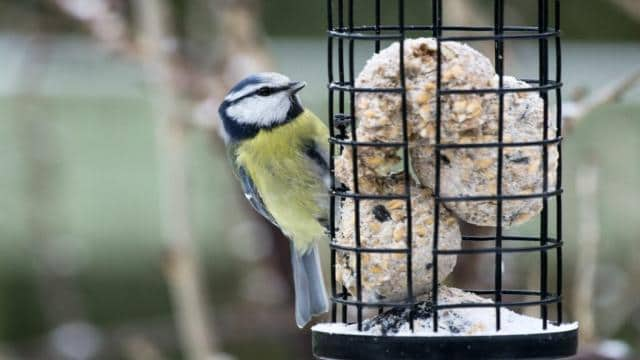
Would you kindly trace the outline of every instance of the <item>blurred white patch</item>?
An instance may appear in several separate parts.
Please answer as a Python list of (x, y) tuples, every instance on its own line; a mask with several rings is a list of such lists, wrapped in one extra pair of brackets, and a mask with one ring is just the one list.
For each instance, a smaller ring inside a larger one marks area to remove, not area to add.
[(622, 341), (616, 340), (604, 340), (598, 345), (597, 350), (597, 354), (603, 357), (610, 359), (621, 359), (628, 358), (631, 354), (631, 350), (630, 346), (626, 343)]
[(99, 15), (108, 11), (107, 5), (107, 1), (97, 0), (61, 0), (57, 2), (67, 11), (72, 14), (76, 17), (82, 20), (88, 20), (95, 19)]
[(245, 221), (234, 226), (230, 231), (228, 235), (228, 239), (229, 249), (233, 256), (245, 262), (257, 262), (269, 256), (272, 252), (271, 234), (268, 228), (262, 223), (255, 221)]
[(563, 102), (562, 107), (563, 116), (566, 118), (574, 118), (578, 113), (578, 107), (576, 103), (574, 102)]
[(194, 124), (200, 127), (208, 129), (223, 128), (219, 126), (218, 105), (214, 98), (209, 98), (197, 104), (194, 110), (192, 115)]
[(252, 270), (244, 277), (240, 286), (241, 295), (247, 302), (265, 305), (276, 305), (284, 303), (288, 301), (289, 295), (288, 285), (278, 273), (270, 268), (265, 267), (261, 267)]
[(81, 360), (94, 358), (99, 351), (104, 341), (101, 332), (94, 326), (85, 322), (71, 322), (59, 326), (52, 331), (49, 336), (49, 342), (52, 348), (66, 359)]

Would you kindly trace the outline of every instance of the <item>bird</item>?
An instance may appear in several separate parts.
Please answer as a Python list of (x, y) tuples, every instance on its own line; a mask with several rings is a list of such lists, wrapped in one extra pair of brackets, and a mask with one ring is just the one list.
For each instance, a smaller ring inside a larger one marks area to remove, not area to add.
[(298, 92), (307, 85), (303, 82), (290, 80), (287, 76), (272, 72), (252, 74), (231, 88), (217, 110), (222, 123), (220, 129), (234, 173), (240, 182), (246, 198), (257, 212), (281, 230), (290, 241), (291, 259), (295, 296), (295, 316), (297, 327), (303, 328), (316, 316), (328, 311), (329, 306), (321, 268), (318, 244), (328, 239), (329, 196), (328, 191), (330, 186), (328, 128), (318, 117), (302, 105)]

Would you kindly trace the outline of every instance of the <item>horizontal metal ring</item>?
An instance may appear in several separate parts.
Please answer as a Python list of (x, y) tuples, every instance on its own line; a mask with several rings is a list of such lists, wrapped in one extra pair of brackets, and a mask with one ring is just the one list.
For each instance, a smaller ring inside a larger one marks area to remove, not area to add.
[(455, 41), (460, 42), (481, 41), (500, 40), (505, 40), (510, 39), (514, 40), (533, 39), (543, 39), (555, 37), (560, 35), (560, 32), (555, 30), (539, 33), (528, 33), (506, 34), (500, 34), (481, 36), (459, 36), (441, 37), (439, 38), (440, 42), (451, 42)]
[[(543, 295), (541, 291), (521, 289), (502, 289), (499, 293), (503, 295), (512, 295), (533, 296), (541, 296)], [(491, 295), (497, 292), (494, 290), (467, 289), (466, 289), (463, 291), (474, 293), (478, 295)]]
[(335, 243), (330, 243), (330, 249), (332, 249), (357, 253), (385, 253), (392, 254), (396, 253), (400, 254), (404, 253), (408, 253), (410, 250), (406, 248), (374, 248), (354, 247), (339, 245)]
[[(521, 142), (501, 143), (497, 142), (487, 143), (469, 143), (465, 144), (455, 143), (445, 143), (437, 145), (424, 145), (427, 146), (434, 146), (439, 149), (460, 148), (500, 148), (523, 147), (529, 147), (549, 145), (559, 143), (564, 139), (560, 136), (551, 139), (527, 142)], [(329, 143), (348, 146), (377, 147), (402, 147), (407, 144), (403, 142), (387, 142), (365, 141), (356, 141), (348, 139), (330, 138), (329, 139)], [(420, 146), (420, 143), (413, 142), (409, 141), (409, 147), (413, 147)]]
[(382, 194), (378, 195), (374, 194), (362, 194), (350, 192), (345, 192), (335, 190), (337, 191), (330, 191), (330, 195), (339, 197), (356, 199), (371, 200), (408, 200), (409, 196), (405, 194)]
[(402, 147), (407, 144), (403, 142), (384, 142), (362, 141), (355, 141), (347, 139), (329, 138), (329, 143), (342, 145), (349, 146), (375, 147)]
[[(542, 240), (538, 237), (526, 236), (514, 236), (508, 235), (510, 236), (503, 236), (500, 238), (504, 241), (533, 241), (538, 242)], [(488, 241), (495, 241), (497, 237), (495, 236), (463, 236), (462, 239), (464, 241), (473, 241), (477, 242)], [(546, 239), (549, 242), (557, 242), (557, 238), (550, 238), (550, 237)]]
[[(432, 307), (439, 310), (457, 308), (472, 308), (487, 307), (494, 308), (499, 307), (522, 306), (533, 306), (560, 302), (562, 297), (552, 294), (548, 294), (545, 298), (540, 300), (506, 302), (476, 303), (467, 303), (445, 304), (432, 304)], [(422, 302), (411, 301), (407, 300), (407, 302), (368, 302), (341, 298), (342, 294), (337, 294), (331, 297), (332, 302), (340, 304), (362, 307), (400, 307), (409, 308), (421, 303)]]
[(331, 90), (335, 90), (351, 92), (376, 93), (396, 93), (400, 94), (405, 91), (403, 88), (377, 88), (357, 87), (353, 87), (350, 82), (338, 82), (334, 81), (329, 84), (328, 87)]
[[(442, 96), (460, 94), (498, 94), (534, 92), (547, 91), (561, 88), (564, 83), (550, 80), (546, 83), (548, 84), (527, 87), (515, 88), (486, 88), (464, 89), (444, 89), (436, 90), (436, 96)], [(331, 90), (359, 93), (392, 93), (401, 94), (406, 90), (403, 88), (382, 88), (356, 87), (352, 86), (350, 82), (341, 82), (334, 81), (327, 86)], [(529, 81), (530, 84), (539, 83), (541, 81)]]
[[(401, 28), (400, 26), (382, 26), (367, 26), (335, 27), (326, 31), (330, 38), (334, 38), (352, 40), (400, 40), (406, 37), (406, 31), (430, 31), (434, 30), (434, 26), (407, 25)], [(443, 36), (437, 37), (441, 42), (452, 41), (480, 41), (514, 39), (545, 39), (559, 36), (561, 32), (553, 28), (547, 28), (541, 33), (539, 27), (529, 26), (507, 26), (503, 28), (506, 33), (500, 34), (483, 35), (475, 36), (471, 35), (467, 36)], [(496, 30), (492, 27), (475, 26), (441, 26), (440, 30), (451, 31), (488, 32)], [(395, 31), (392, 33), (380, 33), (380, 31)], [(368, 32), (375, 32), (373, 35)], [(509, 32), (516, 33), (511, 35)]]
[(521, 247), (501, 247), (481, 248), (463, 249), (459, 249), (433, 250), (432, 252), (439, 255), (463, 255), (468, 254), (491, 253), (506, 253), (529, 252), (533, 252), (546, 251), (552, 249), (561, 247), (563, 243), (562, 241), (558, 242), (553, 242), (546, 245), (537, 246)]
[(417, 303), (411, 302), (404, 303), (398, 302), (379, 302), (373, 303), (361, 301), (344, 299), (337, 296), (341, 296), (341, 294), (336, 294), (336, 296), (331, 298), (331, 302), (347, 305), (351, 305), (363, 307), (412, 307)]
[(466, 144), (454, 143), (442, 143), (434, 146), (440, 149), (454, 148), (482, 148), (486, 147), (491, 148), (501, 148), (522, 147), (526, 147), (541, 146), (559, 143), (564, 139), (560, 136), (558, 137), (552, 138), (544, 140), (525, 142), (516, 142), (502, 143), (498, 142), (486, 143), (470, 143)]
[(556, 303), (561, 301), (561, 297), (553, 295), (549, 296), (549, 295), (543, 299), (539, 300), (525, 301), (503, 302), (479, 303), (470, 303), (448, 304), (433, 304), (432, 307), (438, 310), (458, 308), (471, 308), (488, 307), (492, 308), (501, 307), (515, 307), (534, 306), (547, 304)]
[(547, 91), (555, 89), (561, 88), (563, 84), (562, 82), (553, 81), (549, 80), (547, 84), (543, 85), (534, 86), (523, 88), (491, 88), (469, 89), (440, 89), (439, 93), (436, 89), (436, 96), (440, 95), (441, 96), (445, 95), (466, 94), (500, 94), (513, 93), (534, 92)]
[(440, 310), (447, 309), (458, 309), (471, 308), (488, 307), (492, 308), (501, 307), (528, 306), (532, 306), (557, 303), (561, 300), (559, 296), (548, 296), (542, 300), (520, 301), (503, 301), (488, 303), (479, 303), (457, 304), (452, 304), (432, 305), (434, 309)]
[(436, 200), (443, 202), (449, 202), (472, 201), (486, 201), (509, 200), (516, 200), (541, 198), (546, 198), (562, 194), (563, 190), (558, 188), (557, 190), (537, 193), (525, 194), (502, 195), (474, 196), (444, 197), (440, 197), (436, 196)]
[[(391, 31), (404, 29), (406, 31), (417, 31), (432, 30), (435, 28), (431, 25), (405, 25), (401, 27), (397, 25), (360, 25), (349, 27), (348, 26), (334, 27), (329, 30), (338, 32), (361, 31)], [(447, 31), (459, 31), (482, 32), (495, 31), (495, 27), (491, 26), (470, 26), (448, 25), (438, 27), (442, 30)], [(507, 32), (536, 32), (541, 29), (537, 26), (504, 26), (503, 30)], [(555, 31), (555, 28), (547, 26), (546, 31)]]
[(370, 34), (351, 32), (343, 32), (331, 30), (328, 33), (330, 37), (337, 38), (353, 40), (399, 40), (405, 37), (401, 34)]

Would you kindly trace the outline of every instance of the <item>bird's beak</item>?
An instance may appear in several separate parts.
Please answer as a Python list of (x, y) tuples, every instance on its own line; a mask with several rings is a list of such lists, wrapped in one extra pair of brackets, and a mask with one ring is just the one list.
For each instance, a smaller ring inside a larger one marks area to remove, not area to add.
[(304, 82), (294, 81), (296, 82), (291, 82), (289, 85), (289, 92), (293, 94), (295, 94), (300, 91), (300, 90), (306, 86), (306, 83)]

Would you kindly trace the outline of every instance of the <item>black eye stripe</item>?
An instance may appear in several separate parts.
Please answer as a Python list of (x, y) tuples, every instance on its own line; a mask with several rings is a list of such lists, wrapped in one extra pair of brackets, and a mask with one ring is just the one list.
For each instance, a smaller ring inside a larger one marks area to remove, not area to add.
[[(258, 93), (263, 87), (261, 87), (257, 89), (244, 95), (233, 100), (228, 103), (233, 104), (234, 104), (239, 102), (244, 99), (257, 95)], [(268, 87), (270, 90), (270, 95), (271, 95), (278, 92), (289, 89), (289, 87), (287, 86), (281, 86), (279, 87)]]
[(260, 95), (260, 92), (265, 90), (265, 89), (269, 91), (268, 95), (269, 95), (285, 90), (289, 88), (288, 86), (281, 86), (279, 87), (264, 87), (260, 88), (253, 92), (253, 94), (257, 94)]
[(271, 94), (272, 93), (272, 89), (268, 87), (260, 87), (255, 93), (260, 96), (267, 96)]

